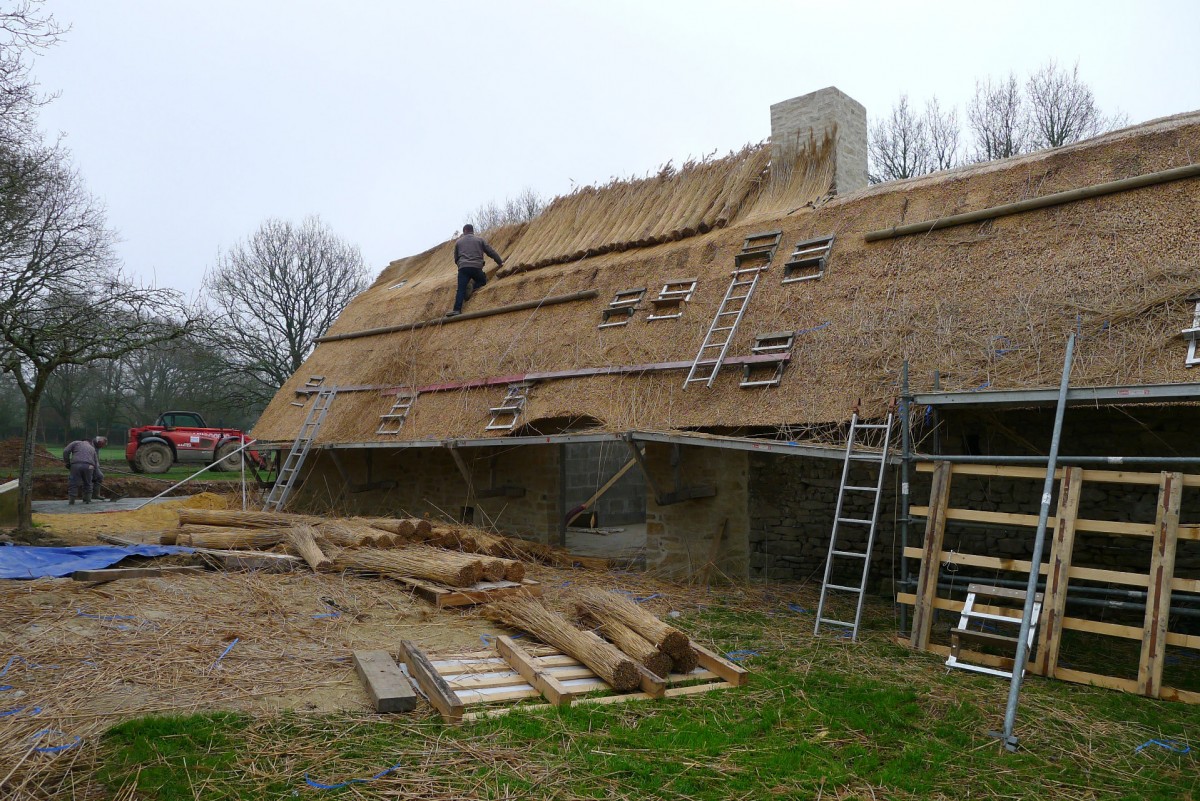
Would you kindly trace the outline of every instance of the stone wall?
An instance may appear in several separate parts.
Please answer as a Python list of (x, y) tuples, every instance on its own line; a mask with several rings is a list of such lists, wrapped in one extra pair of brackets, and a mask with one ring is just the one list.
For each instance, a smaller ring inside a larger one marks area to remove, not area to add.
[[(469, 498), (466, 482), (449, 452), (441, 448), (377, 449), (337, 450), (337, 464), (329, 452), (310, 453), (303, 486), (295, 497), (298, 508), (334, 509), (347, 514), (374, 515), (397, 515), (464, 520), (464, 511), (470, 510), (465, 521), (494, 526), (501, 531), (545, 542), (559, 542), (562, 513), (559, 486), (559, 445), (537, 445), (503, 449), (483, 448), (463, 449), (459, 452), (470, 467), (476, 490), (505, 483), (526, 489), (522, 497)], [(395, 488), (350, 492), (347, 486), (381, 480), (397, 482)]]
[(837, 193), (844, 195), (867, 186), (867, 124), (865, 107), (835, 87), (828, 87), (811, 93), (774, 104), (770, 108), (771, 124), (772, 160), (778, 162), (786, 149), (795, 147), (797, 141), (806, 142), (811, 134), (818, 138), (836, 126), (835, 167), (834, 185)]
[[(624, 442), (600, 442), (596, 443), (571, 443), (564, 445), (565, 483), (565, 508), (570, 510), (587, 500), (630, 460), (630, 451)], [(646, 520), (646, 483), (640, 468), (635, 466), (624, 474), (595, 504), (597, 525), (602, 527), (641, 523)], [(587, 525), (582, 520), (576, 525)]]
[(656, 504), (651, 491), (647, 504), (647, 567), (651, 572), (668, 577), (681, 578), (698, 571), (709, 561), (714, 538), (720, 535), (723, 521), (727, 521), (724, 540), (715, 551), (713, 580), (723, 576), (732, 581), (747, 580), (749, 558), (747, 505), (748, 453), (741, 451), (647, 443), (645, 457), (647, 466), (662, 491), (669, 492), (674, 488), (676, 475), (683, 486), (710, 485), (718, 491), (715, 496), (662, 506)]
[[(752, 453), (749, 458), (750, 576), (757, 578), (786, 581), (821, 580), (827, 556), (843, 463), (839, 460)], [(873, 581), (891, 575), (897, 501), (895, 489), (896, 468), (891, 468), (886, 479), (871, 567)], [(865, 519), (871, 515), (874, 493), (848, 492), (843, 507), (843, 517)], [(860, 552), (865, 550), (867, 527), (843, 523), (839, 533), (839, 547)], [(857, 463), (852, 469), (849, 483), (856, 486), (873, 485), (878, 472)], [(835, 560), (837, 581), (851, 579), (856, 587), (858, 580), (852, 558)]]

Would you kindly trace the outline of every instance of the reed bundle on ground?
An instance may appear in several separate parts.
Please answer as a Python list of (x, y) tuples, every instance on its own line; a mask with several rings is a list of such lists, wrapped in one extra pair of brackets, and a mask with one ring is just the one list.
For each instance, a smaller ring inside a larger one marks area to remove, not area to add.
[(268, 549), (284, 541), (285, 533), (281, 531), (271, 531), (235, 529), (233, 530), (186, 534), (177, 534), (176, 544), (183, 546), (218, 549)]
[(481, 580), (483, 569), (479, 561), (470, 559), (462, 555), (418, 545), (412, 545), (399, 548), (385, 550), (375, 549), (342, 549), (333, 554), (334, 565), (338, 568), (380, 574), (392, 577), (425, 579), (456, 587), (470, 586)]
[(357, 518), (351, 518), (352, 522), (365, 524), (372, 527), (398, 535), (406, 541), (421, 540), (428, 539), (432, 526), (429, 521), (413, 518)]
[(510, 598), (491, 603), (484, 607), (484, 614), (490, 619), (527, 632), (584, 664), (618, 691), (632, 690), (640, 685), (640, 673), (634, 662), (617, 648), (590, 632), (581, 631), (561, 615), (548, 609), (534, 599)]
[(341, 547), (361, 547), (386, 548), (395, 544), (395, 535), (370, 525), (341, 519), (322, 521), (315, 526), (318, 532), (317, 539)]
[(268, 528), (289, 527), (296, 523), (315, 523), (321, 519), (299, 514), (230, 510), (208, 509), (192, 509), (184, 508), (178, 510), (179, 521), (180, 525), (194, 524), (243, 528)]
[(577, 613), (586, 615), (602, 623), (614, 620), (635, 631), (673, 659), (685, 658), (692, 650), (687, 635), (663, 622), (622, 595), (593, 588), (582, 588), (574, 596)]
[(315, 572), (323, 572), (332, 569), (332, 562), (321, 550), (316, 542), (317, 529), (309, 524), (297, 524), (287, 534), (286, 539), (290, 547), (304, 559)]
[(600, 621), (590, 616), (582, 616), (582, 621), (585, 625), (599, 629), (600, 633), (628, 656), (640, 663), (655, 675), (664, 678), (670, 673), (672, 666), (672, 659), (639, 634), (625, 625), (614, 619)]

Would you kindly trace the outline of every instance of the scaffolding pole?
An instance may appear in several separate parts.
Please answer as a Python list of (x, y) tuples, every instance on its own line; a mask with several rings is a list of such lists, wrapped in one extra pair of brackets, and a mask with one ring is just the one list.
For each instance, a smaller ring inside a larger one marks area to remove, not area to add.
[(1075, 336), (1073, 332), (1068, 338), (1050, 447), (1035, 539), (1031, 556), (1031, 568), (1027, 586), (1005, 716), (1004, 729), (1001, 737), (1006, 749), (1014, 753), (1018, 746), (1018, 738), (1013, 734), (1021, 686), (1024, 675), (1037, 586), (1055, 480), (1055, 475), (1075, 343)]

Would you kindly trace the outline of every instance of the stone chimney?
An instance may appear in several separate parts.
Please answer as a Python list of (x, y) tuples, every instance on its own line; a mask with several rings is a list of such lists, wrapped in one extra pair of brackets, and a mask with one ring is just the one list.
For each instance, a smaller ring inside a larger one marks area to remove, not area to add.
[(810, 133), (818, 140), (830, 130), (836, 128), (834, 189), (837, 194), (844, 195), (867, 186), (867, 127), (865, 107), (835, 87), (828, 87), (811, 93), (774, 104), (770, 107), (771, 125), (772, 159), (778, 159), (784, 147), (808, 140)]

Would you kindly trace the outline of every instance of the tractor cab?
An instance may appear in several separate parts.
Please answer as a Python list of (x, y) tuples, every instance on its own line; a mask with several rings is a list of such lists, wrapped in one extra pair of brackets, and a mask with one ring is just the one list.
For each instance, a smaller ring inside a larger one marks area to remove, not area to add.
[(182, 428), (208, 428), (201, 415), (195, 412), (185, 411), (168, 411), (160, 414), (155, 424), (167, 429)]

